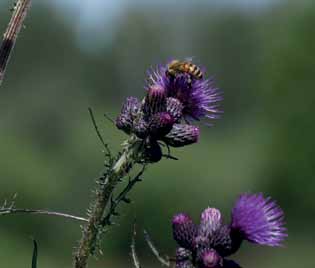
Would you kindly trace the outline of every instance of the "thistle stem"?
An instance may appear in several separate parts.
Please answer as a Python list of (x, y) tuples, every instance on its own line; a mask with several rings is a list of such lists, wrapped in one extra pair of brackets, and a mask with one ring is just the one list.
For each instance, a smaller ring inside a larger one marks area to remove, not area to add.
[(0, 216), (15, 214), (21, 214), (19, 213), (28, 214), (41, 214), (46, 215), (63, 217), (80, 221), (87, 222), (87, 219), (86, 219), (82, 217), (76, 216), (69, 214), (59, 212), (43, 210), (25, 209), (7, 208), (2, 208), (4, 209), (0, 209)]
[(3, 36), (3, 40), (0, 49), (0, 87), (4, 77), (5, 71), (13, 49), (16, 42), (17, 37), (20, 31), (26, 16), (31, 4), (31, 0), (18, 0), (15, 4), (12, 15), (11, 19), (5, 32)]
[(77, 250), (74, 257), (74, 268), (83, 268), (87, 267), (87, 263), (89, 256), (94, 254), (99, 236), (103, 230), (104, 213), (110, 202), (112, 194), (118, 183), (131, 169), (141, 151), (142, 145), (140, 142), (131, 138), (126, 144), (128, 144), (120, 157), (113, 164), (109, 173), (105, 175), (96, 194), (96, 198), (91, 206), (91, 210), (89, 214), (88, 223), (84, 226), (82, 236)]

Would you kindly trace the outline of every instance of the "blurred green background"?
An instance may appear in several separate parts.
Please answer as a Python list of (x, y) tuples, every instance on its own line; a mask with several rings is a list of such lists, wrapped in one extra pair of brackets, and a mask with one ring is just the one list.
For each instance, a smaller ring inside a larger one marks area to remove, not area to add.
[[(244, 267), (271, 268), (312, 267), (314, 263), (315, 211), (314, 193), (315, 185), (315, 89), (315, 37), (314, 33), (315, 17), (315, 1), (181, 1), (107, 1), (44, 1), (34, 0), (31, 12), (20, 35), (3, 84), (0, 90), (0, 200), (10, 199), (17, 192), (17, 207), (43, 208), (83, 215), (93, 195), (94, 181), (101, 171), (103, 163), (102, 147), (94, 132), (87, 108), (92, 107), (105, 139), (115, 152), (120, 149), (120, 144), (126, 137), (103, 117), (104, 112), (114, 118), (120, 110), (121, 102), (129, 95), (142, 96), (146, 71), (150, 66), (165, 62), (172, 57), (181, 58), (193, 56), (196, 61), (207, 67), (207, 75), (215, 78), (217, 84), (224, 92), (224, 116), (212, 128), (202, 127), (200, 144), (172, 151), (181, 161), (165, 160), (149, 168), (142, 181), (131, 195), (134, 204), (121, 206), (122, 215), (117, 226), (104, 236), (103, 249), (104, 255), (92, 260), (90, 267), (132, 267), (129, 254), (133, 217), (137, 218), (138, 231), (137, 250), (144, 267), (161, 267), (142, 240), (141, 229), (146, 228), (160, 249), (170, 255), (174, 254), (175, 244), (172, 238), (170, 221), (173, 214), (182, 211), (190, 213), (197, 221), (200, 213), (207, 205), (221, 208), (227, 222), (235, 199), (242, 191), (261, 192), (274, 197), (285, 211), (290, 235), (283, 248), (274, 249), (246, 244), (233, 258)], [(32, 247), (31, 237), (36, 238), (39, 244), (39, 268), (71, 267), (71, 254), (81, 234), (78, 222), (45, 216), (15, 215), (0, 217), (0, 267), (30, 267)], [(10, 17), (11, 0), (0, 0), (0, 29), (3, 33)]]

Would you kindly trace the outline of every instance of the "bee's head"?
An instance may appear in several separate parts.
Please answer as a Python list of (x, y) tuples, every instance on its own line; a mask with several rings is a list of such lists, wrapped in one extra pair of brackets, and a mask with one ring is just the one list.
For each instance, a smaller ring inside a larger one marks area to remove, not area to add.
[(172, 60), (167, 66), (166, 74), (170, 76), (176, 76), (177, 67), (180, 63), (180, 61), (178, 60)]

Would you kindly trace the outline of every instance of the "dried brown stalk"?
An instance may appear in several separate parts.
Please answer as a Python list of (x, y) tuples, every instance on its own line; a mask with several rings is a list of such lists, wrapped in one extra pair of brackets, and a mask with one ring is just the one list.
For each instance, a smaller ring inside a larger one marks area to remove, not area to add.
[(31, 0), (19, 0), (14, 4), (12, 16), (7, 28), (3, 36), (3, 40), (0, 49), (0, 87), (3, 81), (6, 69), (18, 35), (23, 25), (24, 20), (30, 8)]

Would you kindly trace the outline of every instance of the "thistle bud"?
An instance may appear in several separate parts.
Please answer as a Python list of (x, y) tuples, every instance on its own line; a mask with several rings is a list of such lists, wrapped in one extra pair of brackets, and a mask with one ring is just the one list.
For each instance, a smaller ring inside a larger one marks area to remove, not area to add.
[(164, 88), (158, 85), (153, 85), (148, 89), (147, 96), (145, 97), (143, 109), (144, 115), (147, 117), (149, 117), (155, 114), (155, 113), (164, 112), (166, 111), (166, 93)]
[(179, 122), (182, 116), (183, 106), (183, 105), (179, 100), (175, 98), (170, 97), (168, 98), (167, 99), (167, 112), (173, 116), (175, 122)]
[(222, 223), (222, 219), (221, 214), (219, 210), (215, 208), (207, 208), (202, 212), (201, 217), (201, 219), (198, 232), (199, 235), (207, 237), (210, 235), (211, 235), (221, 227)]
[(194, 268), (193, 264), (192, 264), (191, 260), (186, 260), (184, 261), (180, 261), (176, 262), (176, 264), (175, 268)]
[(163, 139), (164, 142), (173, 147), (181, 147), (187, 145), (192, 144), (197, 142), (199, 138), (199, 128), (195, 126), (191, 125), (183, 124), (174, 124), (172, 129)]
[(138, 138), (143, 139), (147, 137), (148, 135), (148, 123), (142, 118), (137, 119), (139, 120), (135, 120), (133, 130), (134, 134), (135, 133)]
[(169, 113), (165, 112), (161, 112), (153, 115), (150, 120), (148, 130), (150, 136), (154, 138), (159, 139), (163, 137), (170, 132), (172, 128), (174, 123), (174, 119), (173, 118)]
[(119, 129), (124, 131), (125, 133), (130, 134), (131, 130), (132, 130), (133, 124), (134, 119), (140, 108), (140, 103), (138, 99), (134, 97), (128, 97), (125, 101), (123, 105), (120, 113), (116, 120), (116, 127)]
[(197, 228), (190, 217), (187, 214), (181, 213), (174, 216), (172, 222), (173, 232), (173, 236), (174, 238), (181, 247), (188, 249), (192, 249), (193, 247), (193, 240), (197, 233)]
[(201, 265), (206, 268), (218, 268), (223, 266), (223, 260), (221, 256), (213, 249), (204, 249), (199, 255), (198, 261), (203, 264)]
[(186, 260), (190, 258), (192, 254), (191, 251), (181, 247), (179, 248), (177, 248), (176, 253), (176, 261), (182, 261)]

